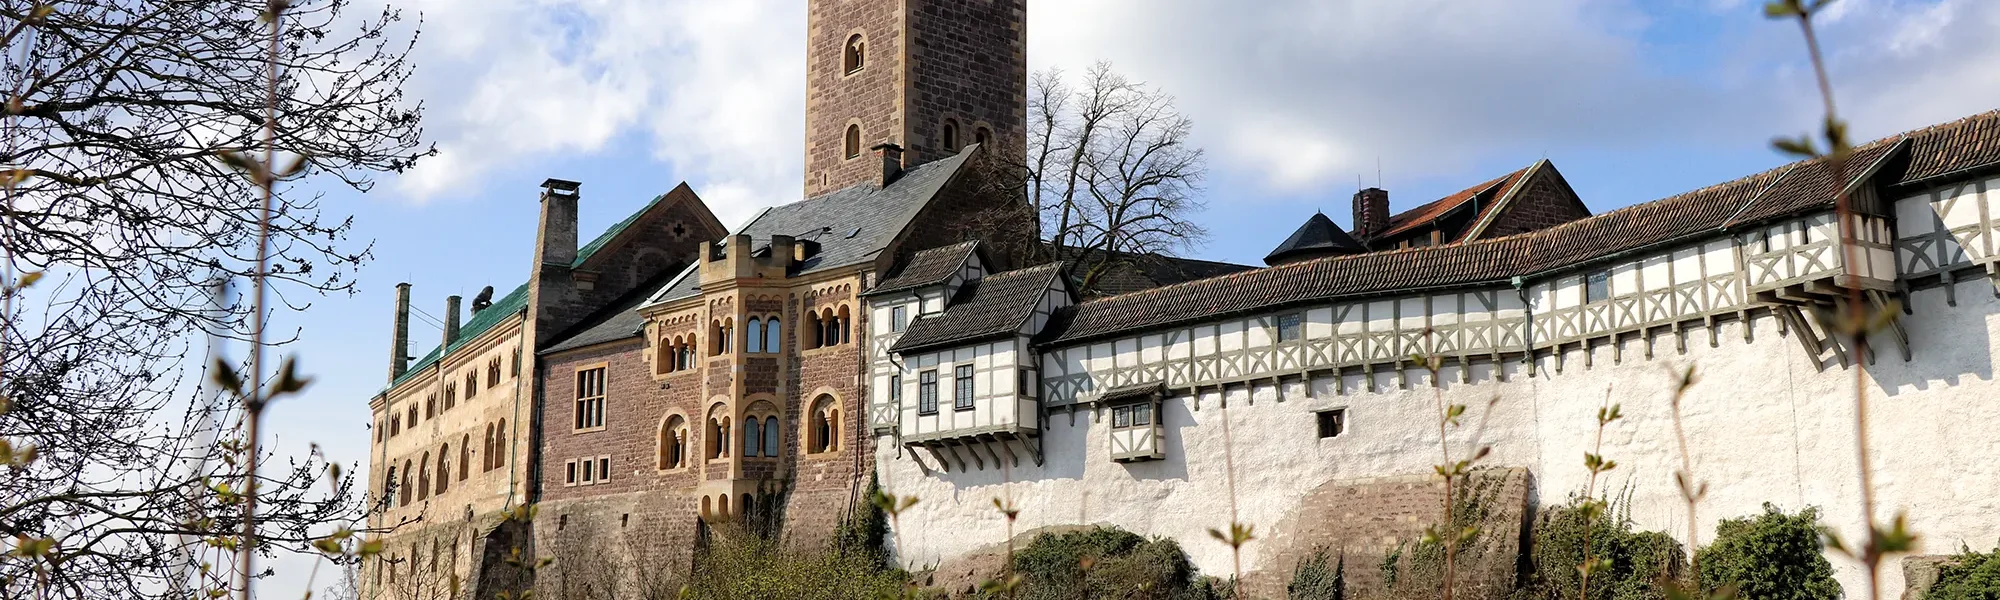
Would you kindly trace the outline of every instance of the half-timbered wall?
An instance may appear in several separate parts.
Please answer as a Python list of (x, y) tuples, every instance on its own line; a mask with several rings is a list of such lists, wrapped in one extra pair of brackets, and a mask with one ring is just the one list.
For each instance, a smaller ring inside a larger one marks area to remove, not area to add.
[(888, 432), (898, 425), (901, 417), (890, 393), (891, 378), (901, 370), (888, 351), (901, 337), (895, 313), (899, 307), (903, 313), (900, 326), (906, 327), (919, 316), (942, 312), (950, 298), (965, 282), (985, 276), (985, 268), (977, 253), (973, 253), (959, 271), (942, 284), (870, 298), (869, 307), (871, 314), (870, 348), (869, 425), (878, 434)]
[(1992, 265), (2000, 260), (2000, 242), (1994, 239), (2000, 232), (2000, 177), (1944, 185), (1898, 200), (1895, 205), (1897, 266), (1905, 278), (1936, 276), (1949, 277), (1952, 270), (1973, 265)]
[[(1002, 431), (1025, 433), (1034, 430), (1036, 407), (1033, 395), (1020, 393), (1020, 382), (1026, 379), (1021, 361), (1028, 344), (1025, 335), (1004, 340), (903, 357), (901, 373), (902, 401), (899, 411), (900, 434), (905, 441), (952, 438)], [(969, 408), (960, 408), (955, 370), (962, 366), (972, 367), (973, 395)], [(935, 374), (937, 406), (934, 411), (920, 411), (921, 378), (927, 371)]]

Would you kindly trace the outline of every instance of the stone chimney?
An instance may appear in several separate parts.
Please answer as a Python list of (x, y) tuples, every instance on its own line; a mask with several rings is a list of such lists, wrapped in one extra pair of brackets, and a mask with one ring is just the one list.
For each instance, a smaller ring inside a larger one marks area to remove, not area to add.
[(457, 341), (460, 335), (460, 315), (461, 297), (456, 295), (447, 296), (444, 318), (444, 327), (443, 331), (445, 348)]
[(1388, 227), (1390, 218), (1388, 191), (1372, 187), (1357, 192), (1353, 199), (1355, 233), (1365, 241)]
[(887, 187), (902, 175), (904, 170), (903, 155), (903, 148), (897, 144), (886, 142), (872, 147), (871, 150), (877, 153), (881, 160), (882, 166), (882, 173), (880, 181), (881, 187)]
[(551, 178), (542, 183), (541, 218), (536, 245), (540, 261), (544, 265), (557, 265), (567, 268), (574, 262), (578, 249), (578, 204), (580, 183), (576, 182)]
[(771, 235), (769, 246), (769, 257), (770, 265), (788, 267), (800, 260), (796, 251), (795, 239), (792, 235)]
[(411, 284), (404, 282), (396, 285), (396, 296), (389, 380), (391, 384), (407, 372), (409, 358), (408, 351), (409, 309)]

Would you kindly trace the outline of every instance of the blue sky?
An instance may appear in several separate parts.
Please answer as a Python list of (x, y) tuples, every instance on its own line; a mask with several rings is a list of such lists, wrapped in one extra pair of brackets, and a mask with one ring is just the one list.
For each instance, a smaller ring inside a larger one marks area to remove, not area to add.
[[(1357, 176), (1388, 189), (1396, 209), (1411, 207), (1545, 158), (1552, 160), (1593, 210), (1600, 212), (1747, 175), (1783, 162), (1767, 145), (1773, 135), (1806, 132), (1819, 115), (1796, 26), (1764, 20), (1750, 0), (1201, 0), (1030, 0), (1030, 63), (1078, 71), (1101, 59), (1179, 99), (1210, 159), (1202, 221), (1213, 237), (1192, 256), (1253, 264), (1317, 208), (1346, 225)], [(360, 270), (356, 296), (319, 298), (308, 312), (278, 321), (300, 329), (302, 341), (286, 348), (317, 381), (307, 394), (274, 407), (269, 415), (281, 450), (300, 452), (316, 441), (336, 460), (366, 464), (368, 400), (385, 382), (394, 284), (412, 282), (415, 306), (436, 316), (447, 294), (470, 296), (487, 284), (503, 293), (524, 279), (530, 261), (539, 181), (551, 176), (582, 181), (582, 228), (587, 238), (684, 180), (731, 226), (763, 207), (800, 198), (805, 8), (798, 0), (405, 0), (395, 4), (424, 17), (410, 94), (425, 101), (428, 136), (443, 153), (406, 174), (383, 177), (373, 193), (334, 192), (324, 204), (330, 213), (355, 216), (355, 238), (374, 241), (374, 260)], [(1841, 0), (1823, 31), (1845, 115), (1864, 139), (2000, 108), (2000, 3), (1989, 0)], [(289, 560), (269, 592), (283, 594), (302, 584), (304, 563)], [(417, 319), (411, 331), (417, 355), (436, 343), (440, 331)]]

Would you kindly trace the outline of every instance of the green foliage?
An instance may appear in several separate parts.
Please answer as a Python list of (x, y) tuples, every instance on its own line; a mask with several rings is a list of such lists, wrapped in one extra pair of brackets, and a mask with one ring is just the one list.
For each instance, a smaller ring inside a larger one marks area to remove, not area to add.
[(1696, 552), (1702, 572), (1698, 575), (1702, 586), (1712, 589), (1731, 582), (1739, 583), (1740, 597), (1746, 600), (1818, 600), (1840, 598), (1842, 591), (1832, 575), (1831, 565), (1822, 552), (1822, 527), (1817, 523), (1818, 510), (1810, 507), (1790, 516), (1767, 502), (1762, 514), (1751, 517), (1725, 520), (1718, 524), (1715, 543)]
[(788, 549), (771, 540), (731, 529), (719, 529), (711, 544), (697, 555), (695, 568), (681, 596), (690, 600), (758, 600), (776, 598), (807, 600), (871, 600), (901, 597), (907, 588), (908, 577), (903, 572), (879, 568), (879, 558), (861, 553), (813, 552)]
[(1560, 600), (1576, 598), (1582, 582), (1578, 566), (1584, 563), (1587, 554), (1609, 565), (1592, 572), (1587, 597), (1591, 600), (1657, 600), (1667, 597), (1659, 584), (1662, 578), (1672, 579), (1680, 577), (1686, 554), (1678, 541), (1661, 532), (1635, 531), (1627, 514), (1602, 509), (1609, 502), (1573, 497), (1568, 504), (1545, 510), (1533, 527), (1530, 554), (1532, 572), (1524, 589), (1525, 598)]
[(1924, 600), (2000, 600), (2000, 549), (1986, 553), (1976, 552), (1966, 548), (1953, 560), (1939, 566), (1939, 579), (1925, 592)]
[(1014, 555), (1014, 570), (1023, 579), (1018, 598), (1031, 600), (1104, 599), (1205, 600), (1226, 597), (1219, 594), (1233, 586), (1198, 577), (1195, 569), (1180, 546), (1171, 539), (1147, 539), (1122, 529), (1100, 527), (1087, 530), (1040, 535)]
[[(833, 551), (845, 555), (858, 555), (872, 558), (880, 568), (887, 568), (887, 553), (885, 549), (885, 541), (889, 534), (889, 521), (887, 512), (875, 502), (859, 504), (850, 514), (837, 525), (832, 541)], [(882, 495), (878, 480), (872, 474), (867, 497), (872, 498)]]
[(1292, 580), (1287, 586), (1287, 599), (1292, 600), (1345, 600), (1345, 553), (1334, 557), (1329, 566), (1329, 551), (1322, 546), (1299, 562)]

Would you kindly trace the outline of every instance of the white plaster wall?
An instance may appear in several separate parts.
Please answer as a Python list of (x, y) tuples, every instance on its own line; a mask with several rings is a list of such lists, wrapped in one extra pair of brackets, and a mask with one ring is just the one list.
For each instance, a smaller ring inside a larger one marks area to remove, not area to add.
[[(1614, 364), (1611, 346), (1597, 345), (1590, 369), (1573, 348), (1561, 374), (1545, 356), (1534, 378), (1510, 361), (1507, 382), (1496, 381), (1491, 363), (1474, 363), (1471, 384), (1459, 384), (1456, 366), (1447, 366), (1435, 393), (1426, 373), (1412, 373), (1410, 390), (1397, 389), (1394, 372), (1377, 370), (1371, 386), (1355, 373), (1338, 379), (1314, 380), (1312, 396), (1295, 378), (1282, 386), (1230, 387), (1226, 411), (1219, 393), (1166, 400), (1163, 410), (1166, 460), (1118, 465), (1108, 458), (1107, 422), (1087, 411), (1052, 415), (1043, 434), (1044, 466), (928, 474), (889, 444), (878, 444), (878, 468), (885, 489), (921, 500), (901, 517), (899, 558), (908, 566), (926, 566), (1004, 539), (1004, 523), (991, 498), (1008, 495), (1022, 508), (1017, 530), (1060, 524), (1112, 524), (1146, 535), (1175, 537), (1204, 572), (1223, 575), (1231, 569), (1228, 549), (1205, 532), (1228, 524), (1231, 498), (1223, 453), (1225, 414), (1233, 443), (1237, 518), (1265, 532), (1287, 518), (1307, 491), (1329, 480), (1428, 473), (1439, 460), (1434, 393), (1471, 408), (1465, 429), (1452, 433), (1455, 454), (1467, 451), (1478, 423), (1495, 450), (1483, 465), (1530, 467), (1542, 505), (1560, 504), (1586, 484), (1581, 458), (1592, 438), (1595, 412), (1606, 399), (1622, 404), (1626, 418), (1606, 432), (1603, 453), (1620, 464), (1599, 486), (1633, 486), (1632, 515), (1641, 527), (1685, 537), (1686, 513), (1671, 478), (1678, 465), (1668, 403), (1674, 368), (1693, 363), (1703, 379), (1688, 394), (1685, 413), (1697, 478), (1711, 484), (1698, 524), (1704, 540), (1712, 539), (1716, 520), (1755, 514), (1766, 501), (1792, 512), (1810, 504), (1847, 540), (1861, 538), (1851, 370), (1817, 371), (1793, 338), (1780, 336), (1775, 319), (1755, 319), (1754, 343), (1742, 342), (1741, 322), (1723, 321), (1717, 349), (1698, 326), (1687, 329), (1688, 354), (1676, 356), (1670, 332), (1659, 334), (1656, 360), (1645, 360), (1641, 340), (1626, 339), (1623, 364)], [(1880, 347), (1868, 381), (1879, 519), (1906, 511), (1927, 552), (1954, 552), (1961, 543), (1984, 549), (2000, 539), (2000, 462), (1989, 460), (2000, 439), (2000, 388), (1992, 375), (2000, 363), (2000, 308), (1987, 281), (1959, 283), (1957, 307), (1947, 307), (1941, 287), (1915, 292), (1908, 326), (1916, 360), (1904, 364), (1895, 348)], [(1337, 439), (1317, 440), (1311, 411), (1345, 406), (1349, 430)], [(1831, 556), (1841, 583), (1852, 594), (1865, 589), (1857, 564)], [(1264, 541), (1246, 547), (1245, 571), (1292, 566), (1263, 564)], [(1900, 569), (1892, 563), (1882, 573), (1888, 595), (1902, 590)]]

